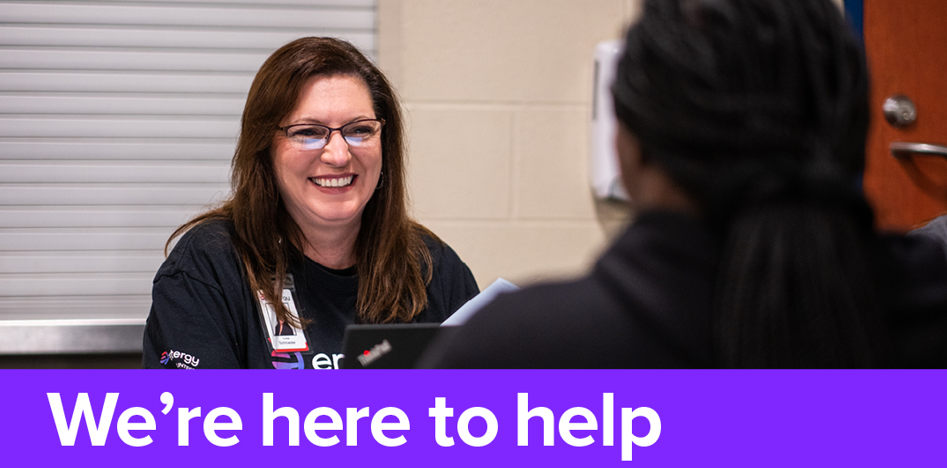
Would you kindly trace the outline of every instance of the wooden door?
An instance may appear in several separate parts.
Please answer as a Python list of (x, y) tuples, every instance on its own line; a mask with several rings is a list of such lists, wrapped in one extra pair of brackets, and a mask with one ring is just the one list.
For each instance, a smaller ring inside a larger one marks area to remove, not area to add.
[[(866, 49), (872, 77), (872, 89), (870, 97), (872, 124), (868, 140), (867, 165), (864, 182), (865, 193), (876, 211), (879, 228), (904, 231), (921, 226), (934, 217), (947, 212), (947, 154), (942, 155), (905, 152), (899, 157), (892, 156), (891, 143), (904, 145), (912, 143), (947, 147), (947, 0), (864, 0), (864, 32)], [(908, 126), (898, 127), (887, 122), (882, 111), (886, 99), (897, 94), (907, 96), (916, 106), (916, 121)], [(920, 148), (937, 151), (937, 147)]]

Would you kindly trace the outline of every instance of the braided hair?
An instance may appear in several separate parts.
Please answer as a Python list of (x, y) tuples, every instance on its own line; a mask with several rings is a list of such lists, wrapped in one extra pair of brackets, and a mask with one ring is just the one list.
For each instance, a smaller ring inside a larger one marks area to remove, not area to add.
[(865, 140), (868, 122), (868, 80), (863, 51), (834, 5), (828, 0), (646, 0), (641, 21), (629, 30), (613, 90), (618, 121), (639, 138), (642, 158), (660, 167), (700, 205), (722, 246), (713, 310), (716, 363), (728, 367), (862, 367), (879, 365), (886, 348), (874, 272), (872, 214), (856, 182), (864, 167)]

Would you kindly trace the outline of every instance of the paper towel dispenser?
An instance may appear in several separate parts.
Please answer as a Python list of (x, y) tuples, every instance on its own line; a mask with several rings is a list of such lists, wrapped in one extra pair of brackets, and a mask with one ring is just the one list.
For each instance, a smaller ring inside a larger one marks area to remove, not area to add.
[(622, 41), (616, 40), (598, 43), (595, 50), (594, 89), (592, 108), (591, 130), (590, 177), (594, 195), (600, 199), (609, 199), (630, 200), (621, 181), (615, 146), (615, 135), (617, 124), (614, 114), (610, 87), (615, 77), (617, 65), (622, 49)]

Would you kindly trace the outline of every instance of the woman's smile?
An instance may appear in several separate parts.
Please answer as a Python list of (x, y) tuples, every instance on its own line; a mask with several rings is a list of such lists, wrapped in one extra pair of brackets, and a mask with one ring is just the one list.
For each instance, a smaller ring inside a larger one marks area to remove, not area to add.
[(316, 185), (323, 188), (340, 188), (349, 187), (357, 176), (355, 175), (347, 175), (349, 176), (335, 177), (326, 176), (320, 177), (313, 177), (308, 180), (312, 181)]

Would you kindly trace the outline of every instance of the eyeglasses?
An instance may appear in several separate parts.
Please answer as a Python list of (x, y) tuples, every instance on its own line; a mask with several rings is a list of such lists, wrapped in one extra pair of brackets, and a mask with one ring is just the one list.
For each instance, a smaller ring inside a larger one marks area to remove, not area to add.
[(314, 150), (324, 148), (328, 142), (333, 131), (338, 131), (349, 145), (358, 147), (368, 145), (376, 139), (385, 123), (385, 119), (365, 119), (349, 123), (339, 128), (335, 128), (314, 124), (296, 124), (279, 128), (293, 144), (296, 149), (303, 150)]

